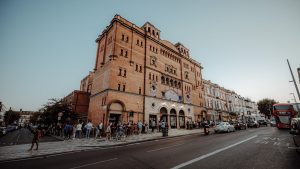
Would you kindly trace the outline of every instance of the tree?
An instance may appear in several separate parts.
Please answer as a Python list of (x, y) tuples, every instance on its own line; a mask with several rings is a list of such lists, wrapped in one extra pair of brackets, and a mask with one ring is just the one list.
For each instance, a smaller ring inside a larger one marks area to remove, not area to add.
[(20, 116), (21, 115), (17, 112), (13, 111), (10, 109), (10, 110), (5, 112), (4, 119), (6, 125), (14, 123), (14, 122), (19, 120)]
[(62, 99), (58, 99), (52, 98), (53, 99), (49, 99), (48, 103), (44, 105), (42, 109), (41, 110), (42, 114), (41, 112), (40, 118), (41, 122), (48, 125), (50, 124), (57, 123), (58, 121), (58, 113), (64, 113), (59, 121), (63, 123), (67, 121), (73, 121), (77, 119), (77, 114), (72, 111), (71, 106), (71, 105)]
[(272, 110), (273, 103), (274, 104), (278, 103), (273, 99), (272, 99), (265, 98), (257, 102), (258, 108), (258, 109), (260, 112), (261, 113), (265, 115), (265, 117), (266, 117), (270, 118)]
[(32, 116), (30, 116), (30, 123), (32, 123), (34, 125), (38, 124), (41, 114), (41, 112), (35, 112), (35, 114), (34, 112)]

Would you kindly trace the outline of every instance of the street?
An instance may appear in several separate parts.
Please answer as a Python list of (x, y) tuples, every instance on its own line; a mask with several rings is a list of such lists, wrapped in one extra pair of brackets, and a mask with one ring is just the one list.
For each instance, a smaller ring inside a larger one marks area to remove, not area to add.
[(8, 168), (10, 169), (15, 168), (41, 168), (45, 169), (50, 168), (63, 168), (67, 169), (86, 168), (136, 168), (140, 169), (143, 168), (147, 169), (152, 168), (158, 169), (173, 168), (209, 168), (213, 169), (220, 168), (241, 168), (245, 169), (260, 168), (264, 169), (267, 168), (281, 169), (286, 168), (299, 168), (300, 155), (295, 150), (291, 136), (288, 130), (279, 130), (273, 127), (262, 127), (255, 129), (250, 129), (239, 131), (233, 133), (213, 134), (208, 136), (200, 135), (193, 135), (157, 140), (107, 148), (98, 147), (93, 150), (80, 151), (36, 157), (29, 159), (22, 159), (5, 162), (0, 162), (1, 169)]
[[(19, 129), (8, 133), (4, 136), (0, 137), (0, 147), (3, 146), (16, 145), (23, 144), (27, 144), (31, 143), (33, 136), (33, 134), (28, 130), (30, 129), (25, 128), (21, 128)], [(41, 142), (47, 142), (54, 141), (58, 141), (56, 138), (48, 136), (44, 136), (40, 141)]]

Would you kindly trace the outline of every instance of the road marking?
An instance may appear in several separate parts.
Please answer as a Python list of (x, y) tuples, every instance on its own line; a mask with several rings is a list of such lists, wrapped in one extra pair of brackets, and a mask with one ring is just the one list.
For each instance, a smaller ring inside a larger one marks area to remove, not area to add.
[(178, 169), (186, 166), (201, 160), (216, 154), (226, 150), (233, 147), (245, 142), (257, 137), (257, 135), (251, 137), (236, 143), (220, 149), (214, 151), (205, 155), (203, 155), (201, 156), (186, 162), (176, 166), (175, 166), (170, 169)]
[(155, 149), (147, 151), (147, 152), (151, 152), (158, 151), (164, 149), (170, 148), (183, 145), (184, 144), (179, 144), (171, 146), (170, 146), (157, 149)]
[(119, 158), (113, 158), (111, 159), (105, 160), (92, 163), (79, 166), (71, 168), (69, 169), (73, 169), (82, 168), (88, 166), (89, 166), (101, 163), (106, 162), (112, 161), (117, 159)]

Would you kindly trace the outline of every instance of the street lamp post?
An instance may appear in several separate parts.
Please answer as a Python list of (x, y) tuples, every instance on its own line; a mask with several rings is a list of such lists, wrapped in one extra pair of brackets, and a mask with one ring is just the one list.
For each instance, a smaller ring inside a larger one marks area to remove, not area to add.
[(299, 83), (300, 85), (300, 68), (297, 68), (298, 75)]
[(291, 93), (289, 94), (293, 95), (294, 99), (294, 100), (298, 114), (297, 113), (298, 116), (298, 118), (300, 114), (298, 106), (295, 95), (294, 94), (295, 93)]
[(300, 101), (300, 97), (299, 90), (296, 83), (294, 76), (292, 72), (292, 70), (289, 63), (288, 59), (287, 58), (287, 62), (292, 76), (295, 87), (297, 92), (298, 98)]

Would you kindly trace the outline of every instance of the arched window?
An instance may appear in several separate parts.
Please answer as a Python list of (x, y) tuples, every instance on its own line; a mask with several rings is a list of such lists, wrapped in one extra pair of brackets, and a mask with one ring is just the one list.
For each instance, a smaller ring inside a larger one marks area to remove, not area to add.
[(181, 88), (181, 84), (182, 83), (178, 82), (178, 88)]
[(177, 81), (174, 81), (174, 84), (177, 89)]
[(153, 29), (152, 31), (152, 35), (155, 35), (155, 31)]
[(169, 85), (169, 78), (166, 78), (166, 84)]
[(165, 79), (163, 75), (161, 78), (161, 83), (165, 84), (163, 83), (165, 83)]
[(173, 86), (173, 80), (171, 78), (170, 83), (170, 85)]
[(151, 32), (150, 27), (148, 27), (148, 32)]

